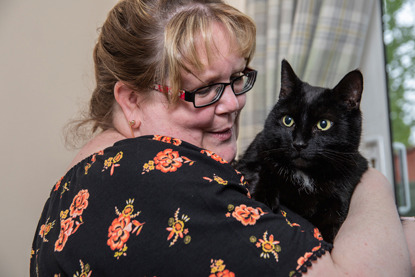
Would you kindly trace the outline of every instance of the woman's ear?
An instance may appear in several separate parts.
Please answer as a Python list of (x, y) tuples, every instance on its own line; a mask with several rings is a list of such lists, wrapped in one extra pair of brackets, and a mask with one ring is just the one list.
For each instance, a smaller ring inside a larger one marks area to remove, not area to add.
[(118, 81), (114, 87), (114, 97), (116, 101), (121, 109), (125, 119), (128, 124), (133, 128), (137, 128), (140, 126), (141, 122), (139, 118), (139, 114), (138, 101), (139, 95), (132, 89), (121, 81)]

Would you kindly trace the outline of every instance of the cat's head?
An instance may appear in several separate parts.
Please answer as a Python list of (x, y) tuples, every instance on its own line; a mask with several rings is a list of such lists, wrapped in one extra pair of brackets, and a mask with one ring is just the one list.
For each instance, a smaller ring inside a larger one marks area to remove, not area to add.
[(275, 148), (270, 152), (280, 163), (302, 170), (314, 170), (318, 167), (334, 167), (339, 164), (347, 164), (353, 162), (349, 160), (350, 154), (358, 151), (361, 133), (361, 120), (360, 103), (363, 90), (363, 76), (359, 70), (352, 71), (345, 75), (339, 83), (332, 89), (314, 86), (300, 80), (288, 62), (283, 59), (281, 71), (281, 87), (279, 99), (266, 121), (264, 132), (264, 143), (268, 149)]

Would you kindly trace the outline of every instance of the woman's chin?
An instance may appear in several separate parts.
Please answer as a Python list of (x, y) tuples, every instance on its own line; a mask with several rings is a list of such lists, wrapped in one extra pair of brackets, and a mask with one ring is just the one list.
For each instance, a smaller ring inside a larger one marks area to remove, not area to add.
[(236, 141), (232, 141), (225, 145), (221, 145), (216, 151), (212, 150), (214, 152), (220, 156), (222, 158), (228, 162), (229, 162), (233, 161), (236, 155), (237, 150), (237, 146)]

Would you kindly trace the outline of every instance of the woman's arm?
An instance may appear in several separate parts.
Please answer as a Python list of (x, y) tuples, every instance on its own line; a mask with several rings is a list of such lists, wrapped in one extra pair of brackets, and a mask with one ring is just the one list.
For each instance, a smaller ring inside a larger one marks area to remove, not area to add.
[(407, 244), (409, 249), (413, 274), (415, 274), (415, 217), (407, 217), (405, 218), (401, 218), (405, 235), (406, 236)]
[(368, 169), (354, 193), (351, 201), (349, 213), (334, 242), (334, 247), (331, 254), (327, 254), (315, 262), (306, 275), (309, 276), (411, 276), (411, 269), (409, 253), (403, 229), (395, 204), (394, 195), (390, 184), (383, 175), (373, 169)]

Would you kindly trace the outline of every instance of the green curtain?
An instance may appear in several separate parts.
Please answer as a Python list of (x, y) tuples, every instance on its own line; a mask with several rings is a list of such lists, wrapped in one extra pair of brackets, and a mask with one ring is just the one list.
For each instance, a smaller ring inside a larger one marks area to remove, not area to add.
[(261, 129), (267, 114), (277, 101), (280, 87), (280, 72), (281, 60), (285, 58), (290, 63), (297, 74), (301, 79), (311, 84), (321, 86), (333, 86), (348, 72), (359, 67), (366, 40), (368, 27), (375, 4), (374, 0), (246, 0), (246, 13), (253, 18), (257, 25), (257, 51), (250, 66), (258, 70), (258, 77), (254, 89), (247, 93), (247, 104), (241, 115), (239, 143), (239, 153), (242, 153)]

